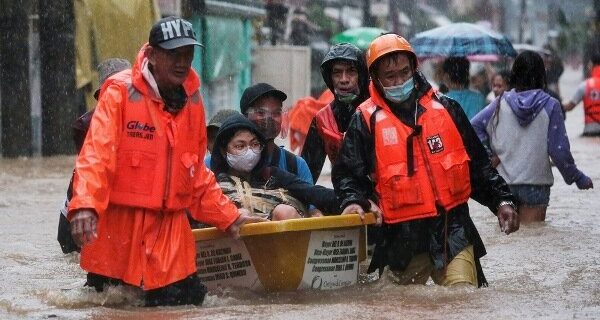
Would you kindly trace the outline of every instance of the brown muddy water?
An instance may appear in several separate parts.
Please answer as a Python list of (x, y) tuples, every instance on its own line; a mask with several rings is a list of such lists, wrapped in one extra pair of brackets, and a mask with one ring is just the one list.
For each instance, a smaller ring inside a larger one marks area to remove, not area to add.
[[(64, 196), (74, 157), (15, 159), (0, 159), (0, 319), (125, 319), (134, 318), (155, 319), (391, 319), (428, 319), (489, 318), (510, 319), (533, 318), (556, 319), (591, 319), (600, 318), (600, 195), (600, 139), (580, 138), (583, 116), (581, 106), (568, 115), (567, 124), (574, 157), (580, 169), (594, 180), (597, 189), (581, 192), (573, 185), (567, 186), (554, 168), (555, 180), (546, 222), (522, 226), (517, 233), (507, 236), (500, 232), (496, 218), (486, 209), (473, 202), (471, 208), (473, 218), (487, 247), (488, 255), (481, 261), (491, 287), (480, 289), (467, 287), (447, 288), (433, 285), (397, 287), (384, 279), (336, 291), (263, 294), (233, 290), (210, 292), (203, 307), (186, 306), (178, 307), (142, 308), (139, 291), (113, 288), (102, 294), (82, 287), (85, 275), (78, 265), (78, 255), (63, 255), (56, 240), (59, 207)], [(580, 78), (580, 71), (567, 70), (561, 84), (565, 97), (569, 97)]]

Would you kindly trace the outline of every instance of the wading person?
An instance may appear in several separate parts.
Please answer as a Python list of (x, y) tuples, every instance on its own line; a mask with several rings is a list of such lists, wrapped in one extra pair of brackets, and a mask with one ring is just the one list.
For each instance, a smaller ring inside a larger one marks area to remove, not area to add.
[(470, 63), (465, 57), (448, 57), (443, 63), (442, 70), (443, 68), (445, 82), (444, 83), (449, 89), (445, 94), (449, 97), (457, 101), (463, 109), (469, 119), (471, 119), (480, 111), (484, 108), (486, 104), (484, 96), (478, 91), (469, 89), (470, 81), (469, 71), (470, 67)]
[[(80, 252), (80, 247), (74, 242), (71, 233), (70, 224), (67, 218), (68, 205), (72, 196), (73, 186), (73, 177), (71, 177), (67, 191), (67, 195), (63, 207), (60, 211), (60, 215), (57, 239), (64, 254), (76, 251)], [(112, 58), (104, 61), (98, 65), (97, 69), (100, 81), (98, 89), (94, 93), (95, 100), (98, 100), (100, 94), (101, 88), (109, 77), (121, 71), (131, 68), (131, 64), (126, 59)], [(73, 137), (77, 153), (79, 153), (81, 149), (93, 115), (94, 108), (84, 114), (75, 121), (73, 125)]]
[(564, 107), (565, 111), (569, 111), (573, 109), (583, 100), (584, 116), (585, 114), (583, 136), (600, 136), (600, 52), (592, 56), (591, 61), (593, 65), (591, 73), (591, 77), (587, 79), (579, 85), (576, 92), (569, 102)]
[(518, 55), (513, 64), (510, 79), (511, 85), (514, 89), (503, 94), (472, 119), (472, 124), (480, 139), (486, 147), (494, 165), (507, 183), (517, 199), (520, 222), (544, 221), (550, 196), (550, 189), (554, 182), (550, 160), (555, 164), (567, 184), (575, 183), (579, 189), (588, 189), (593, 187), (592, 180), (578, 169), (570, 152), (570, 146), (559, 101), (545, 92), (546, 82), (543, 60), (538, 54), (532, 51), (525, 51)]
[(486, 285), (479, 260), (485, 253), (485, 248), (469, 214), (468, 199), (472, 198), (486, 206), (497, 215), (501, 230), (509, 235), (520, 227), (510, 191), (502, 178), (491, 166), (485, 150), (459, 104), (443, 95), (438, 95), (417, 68), (416, 56), (410, 44), (403, 38), (395, 34), (387, 34), (374, 39), (367, 52), (367, 64), (372, 80), (369, 88), (370, 96), (353, 116), (345, 136), (341, 152), (332, 175), (333, 184), (342, 203), (343, 214), (373, 211), (368, 199), (376, 199), (383, 214), (383, 235), (376, 245), (369, 272), (379, 269), (380, 275), (388, 267), (388, 275), (399, 284), (426, 283), (430, 276), (439, 285), (469, 284), (475, 286)]
[(86, 284), (100, 291), (108, 284), (126, 284), (143, 288), (146, 306), (189, 304), (201, 304), (206, 291), (196, 274), (196, 256), (195, 243), (186, 214), (188, 210), (194, 219), (227, 231), (234, 236), (239, 236), (239, 228), (243, 223), (265, 220), (249, 216), (246, 210), (238, 210), (221, 191), (213, 174), (201, 163), (207, 146), (204, 109), (199, 90), (199, 78), (191, 68), (194, 46), (198, 45), (190, 23), (180, 18), (168, 17), (158, 21), (151, 29), (148, 43), (141, 48), (131, 72), (125, 71), (115, 75), (104, 86), (82, 149), (77, 159), (74, 177), (73, 194), (68, 213), (74, 240), (82, 246), (80, 265), (88, 274)]
[(341, 147), (344, 133), (348, 127), (350, 120), (356, 109), (368, 96), (368, 72), (363, 55), (359, 48), (349, 43), (342, 43), (333, 46), (326, 55), (321, 65), (321, 73), (326, 84), (334, 95), (334, 100), (316, 114), (311, 123), (301, 155), (306, 161), (310, 169), (314, 184), (319, 179), (326, 156), (334, 165)]

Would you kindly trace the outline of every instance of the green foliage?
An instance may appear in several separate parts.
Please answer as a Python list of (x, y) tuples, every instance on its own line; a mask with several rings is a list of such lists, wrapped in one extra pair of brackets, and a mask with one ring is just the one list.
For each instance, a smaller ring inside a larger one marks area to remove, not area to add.
[(311, 21), (320, 27), (322, 31), (328, 38), (335, 34), (343, 30), (339, 30), (339, 27), (336, 21), (326, 16), (324, 12), (325, 7), (323, 1), (315, 0), (310, 0), (306, 6), (307, 10), (307, 14)]

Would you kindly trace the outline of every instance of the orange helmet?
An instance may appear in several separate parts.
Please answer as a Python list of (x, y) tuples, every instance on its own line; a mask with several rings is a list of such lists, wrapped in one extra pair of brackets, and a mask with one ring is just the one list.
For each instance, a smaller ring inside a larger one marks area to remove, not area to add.
[(409, 42), (404, 38), (396, 34), (390, 34), (392, 33), (382, 35), (373, 40), (368, 49), (366, 53), (367, 62), (367, 66), (370, 70), (375, 61), (376, 61), (385, 55), (394, 52), (405, 52), (409, 54), (413, 60), (416, 68), (418, 63), (416, 55), (413, 50)]

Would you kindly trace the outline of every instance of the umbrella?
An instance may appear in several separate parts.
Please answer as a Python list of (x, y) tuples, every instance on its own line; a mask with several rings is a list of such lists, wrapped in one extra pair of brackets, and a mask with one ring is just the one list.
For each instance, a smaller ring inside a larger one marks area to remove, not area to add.
[(497, 56), (504, 56), (515, 57), (517, 53), (508, 39), (501, 34), (478, 25), (467, 23), (454, 23), (416, 34), (414, 38), (410, 41), (413, 48), (419, 58), (462, 56), (468, 57), (473, 56), (480, 57), (476, 60), (483, 60), (481, 57), (497, 58)]
[(348, 29), (341, 33), (334, 35), (331, 39), (331, 43), (336, 44), (346, 42), (353, 44), (363, 50), (367, 49), (370, 44), (375, 38), (379, 36), (383, 33), (387, 33), (387, 31), (379, 28), (367, 27), (358, 27), (356, 28)]
[(514, 49), (519, 53), (520, 53), (527, 50), (536, 52), (541, 55), (551, 55), (550, 51), (541, 47), (529, 44), (525, 44), (519, 43), (521, 44), (513, 44)]

